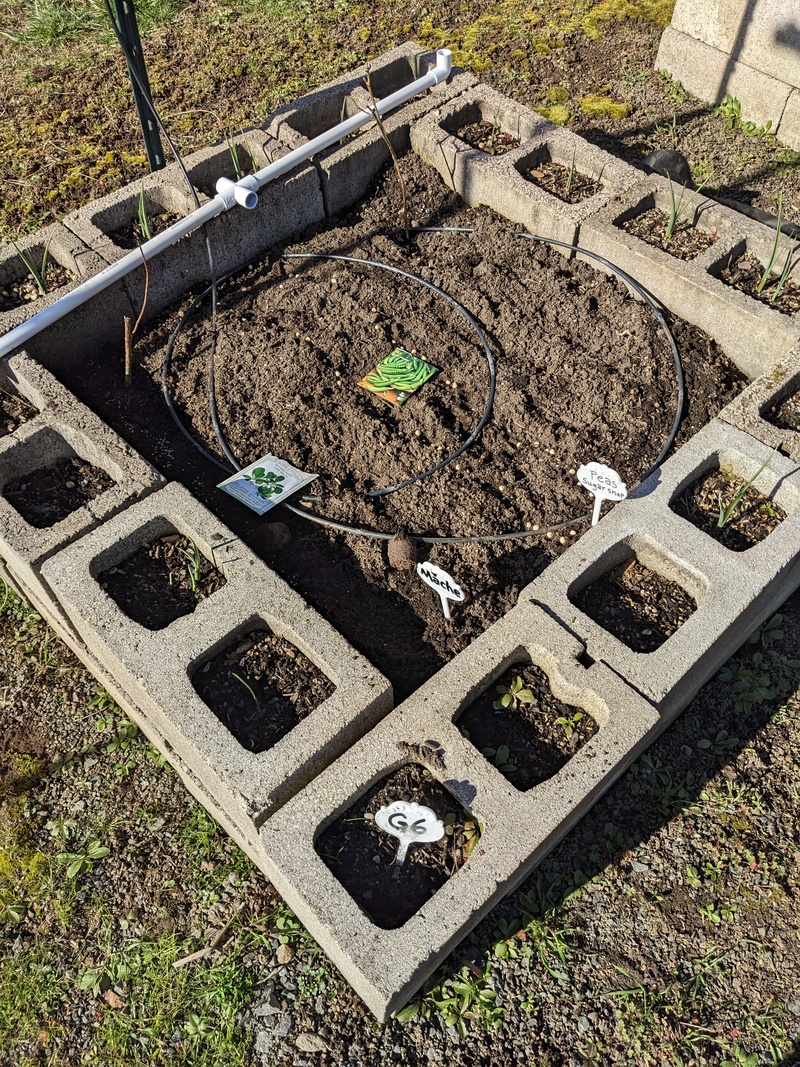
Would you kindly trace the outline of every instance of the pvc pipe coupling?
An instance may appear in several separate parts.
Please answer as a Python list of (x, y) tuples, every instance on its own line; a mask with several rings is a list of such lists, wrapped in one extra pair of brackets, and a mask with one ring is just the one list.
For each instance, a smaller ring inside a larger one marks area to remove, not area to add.
[(233, 207), (235, 203), (249, 210), (254, 209), (259, 201), (256, 191), (258, 183), (253, 176), (248, 176), (235, 183), (226, 177), (220, 177), (216, 183), (217, 196), (224, 202), (226, 210)]

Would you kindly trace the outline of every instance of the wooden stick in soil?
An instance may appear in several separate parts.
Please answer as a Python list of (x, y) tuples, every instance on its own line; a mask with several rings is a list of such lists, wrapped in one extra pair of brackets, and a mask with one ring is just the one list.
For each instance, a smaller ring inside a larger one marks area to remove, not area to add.
[(239, 903), (235, 908), (229, 919), (225, 924), (214, 936), (208, 945), (193, 953), (174, 961), (172, 965), (174, 969), (178, 969), (206, 956), (219, 947), (230, 931), (235, 920), (244, 908), (244, 903)]
[(147, 303), (149, 291), (149, 274), (148, 265), (140, 246), (145, 277), (145, 284), (142, 303), (136, 322), (132, 326), (132, 318), (124, 316), (125, 378), (125, 386), (129, 388), (132, 383), (132, 373), (134, 342), (133, 338), (141, 322)]
[(380, 133), (388, 149), (399, 181), (402, 203), (401, 211), (405, 236), (408, 240), (409, 234), (408, 198), (406, 187), (397, 156), (392, 145), (377, 107), (377, 102), (371, 84), (370, 70), (367, 66), (365, 77), (365, 84), (370, 97), (371, 109)]

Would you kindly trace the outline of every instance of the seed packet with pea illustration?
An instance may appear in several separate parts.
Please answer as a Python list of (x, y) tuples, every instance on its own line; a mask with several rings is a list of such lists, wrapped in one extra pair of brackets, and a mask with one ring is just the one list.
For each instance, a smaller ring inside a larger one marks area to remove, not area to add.
[(219, 484), (217, 486), (259, 514), (263, 514), (318, 477), (317, 474), (302, 471), (276, 456), (268, 455), (262, 457)]
[(394, 407), (402, 405), (408, 398), (440, 369), (402, 348), (398, 347), (377, 364), (376, 368), (359, 381), (358, 385), (382, 399)]

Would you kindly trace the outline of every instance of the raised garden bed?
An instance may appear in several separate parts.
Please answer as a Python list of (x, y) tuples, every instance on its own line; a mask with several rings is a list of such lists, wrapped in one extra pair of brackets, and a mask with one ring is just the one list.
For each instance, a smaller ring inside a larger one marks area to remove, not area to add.
[(571, 706), (557, 699), (552, 692), (545, 671), (534, 665), (517, 664), (508, 669), (495, 684), (464, 710), (456, 722), (460, 730), (517, 789), (524, 791), (548, 779), (558, 772), (597, 731), (598, 725), (583, 709)]
[[(321, 833), (315, 844), (316, 850), (328, 867), (375, 924), (384, 929), (395, 929), (402, 926), (468, 861), (479, 839), (480, 828), (477, 822), (429, 772), (418, 764), (407, 764), (375, 784)], [(445, 825), (445, 834), (439, 841), (411, 845), (402, 868), (396, 868), (397, 839), (379, 828), (374, 822), (375, 812), (397, 800), (408, 800), (431, 808)]]
[(720, 513), (731, 506), (735, 495), (743, 482), (727, 469), (716, 469), (707, 473), (686, 489), (670, 506), (674, 512), (732, 551), (744, 551), (758, 543), (775, 530), (786, 517), (785, 510), (752, 487), (748, 488), (728, 519), (720, 526)]
[(694, 600), (680, 585), (649, 569), (634, 558), (613, 568), (569, 598), (578, 608), (635, 652), (648, 653), (657, 650), (683, 625), (696, 608)]
[(93, 466), (82, 458), (75, 456), (63, 459), (50, 466), (41, 468), (9, 482), (3, 487), (2, 495), (22, 516), (29, 525), (39, 529), (50, 528), (115, 484), (112, 479), (104, 470)]
[(144, 543), (123, 561), (98, 575), (97, 580), (124, 613), (134, 621), (151, 630), (162, 629), (179, 618), (192, 613), (200, 601), (225, 585), (225, 578), (199, 551), (190, 539), (176, 532), (164, 535), (150, 542)]
[(311, 661), (289, 642), (263, 628), (244, 635), (228, 648), (198, 668), (192, 679), (195, 690), (214, 713), (244, 747), (256, 754), (269, 749), (334, 692), (335, 686)]
[[(612, 464), (632, 487), (652, 464), (674, 418), (676, 383), (671, 353), (650, 313), (614, 280), (519, 237), (517, 229), (486, 210), (469, 210), (415, 156), (402, 159), (412, 216), (425, 225), (475, 227), (474, 233), (401, 233), (397, 176), (388, 168), (371, 195), (350, 214), (320, 225), (287, 251), (357, 255), (399, 267), (432, 281), (465, 305), (485, 329), (497, 366), (497, 390), (491, 418), (472, 447), (438, 473), (385, 497), (364, 495), (430, 469), (465, 441), (485, 407), (490, 382), (486, 359), (476, 333), (448, 302), (419, 283), (384, 270), (323, 260), (270, 258), (220, 287), (217, 380), (220, 421), (242, 465), (270, 452), (320, 476), (310, 487), (313, 509), (330, 519), (396, 533), (481, 536), (566, 524), (547, 535), (512, 541), (419, 546), (420, 555), (451, 572), (468, 596), (446, 623), (437, 596), (411, 572), (387, 568), (386, 542), (328, 530), (278, 510), (293, 539), (270, 537), (270, 524), (215, 489), (224, 476), (185, 442), (162, 405), (160, 384), (164, 345), (190, 301), (167, 313), (140, 343), (132, 389), (123, 388), (120, 351), (92, 352), (75, 367), (52, 366), (65, 383), (167, 475), (184, 483), (237, 532), (391, 680), (401, 700), (513, 605), (521, 589), (586, 528), (578, 520), (592, 505), (573, 472), (591, 458)], [(746, 382), (708, 337), (684, 323), (672, 323), (687, 378), (687, 403), (677, 443), (697, 432)], [(210, 338), (208, 310), (205, 305), (187, 319), (173, 351), (169, 382), (178, 410), (188, 427), (217, 455), (205, 394)], [(441, 370), (397, 410), (356, 385), (397, 344), (439, 366)]]

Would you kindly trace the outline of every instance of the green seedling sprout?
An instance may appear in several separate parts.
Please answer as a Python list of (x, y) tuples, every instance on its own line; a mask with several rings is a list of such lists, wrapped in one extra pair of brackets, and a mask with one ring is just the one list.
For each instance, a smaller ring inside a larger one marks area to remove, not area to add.
[(568, 197), (571, 193), (572, 187), (574, 182), (575, 174), (575, 161), (576, 153), (574, 148), (572, 156), (572, 159), (567, 178), (565, 192)]
[(232, 138), (229, 134), (226, 138), (226, 142), (233, 166), (236, 181), (240, 181), (243, 176), (243, 172), (240, 163), (237, 146)]
[(202, 561), (203, 558), (196, 544), (192, 541), (191, 548), (181, 548), (180, 552), (186, 559), (186, 566), (191, 585), (191, 591), (195, 593), (201, 577)]
[(751, 478), (737, 489), (728, 505), (724, 505), (721, 491), (718, 495), (719, 517), (717, 524), (718, 528), (724, 528), (731, 520), (736, 510), (747, 492), (752, 486), (761, 473), (765, 470), (778, 450), (777, 446)]
[(139, 225), (143, 238), (147, 241), (151, 240), (153, 236), (145, 202), (144, 187), (142, 186), (139, 197), (138, 206), (138, 219)]
[(566, 735), (567, 739), (571, 739), (578, 725), (584, 717), (583, 711), (577, 711), (570, 719), (564, 716), (560, 716), (556, 719), (556, 723), (562, 726)]
[(232, 671), (231, 676), (241, 683), (246, 688), (254, 703), (257, 711), (260, 711), (260, 703), (254, 690), (243, 677), (237, 673)]
[(695, 189), (689, 199), (685, 201), (685, 196), (688, 190), (686, 183), (682, 187), (682, 192), (676, 204), (673, 182), (670, 175), (667, 174), (670, 196), (670, 208), (667, 225), (664, 232), (664, 240), (669, 241), (672, 237), (677, 225), (694, 200), (700, 193), (702, 189), (702, 185)]
[[(770, 257), (756, 286), (756, 292), (759, 296), (767, 286), (779, 257), (780, 249), (780, 241), (783, 212), (783, 195), (779, 196), (774, 239)], [(794, 264), (794, 255), (798, 247), (798, 243), (790, 245), (780, 277), (774, 289), (770, 295), (770, 300), (774, 303), (780, 295), (787, 281)]]
[(498, 710), (510, 708), (515, 711), (520, 704), (535, 704), (535, 698), (532, 691), (523, 687), (521, 676), (516, 676), (509, 686), (498, 685), (495, 690), (501, 696), (494, 702), (493, 707)]
[(12, 238), (11, 244), (33, 280), (41, 296), (47, 295), (46, 279), (49, 257), (49, 249), (52, 237), (45, 245), (38, 269), (32, 258), (21, 249)]

